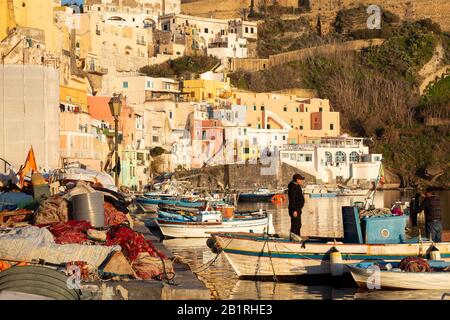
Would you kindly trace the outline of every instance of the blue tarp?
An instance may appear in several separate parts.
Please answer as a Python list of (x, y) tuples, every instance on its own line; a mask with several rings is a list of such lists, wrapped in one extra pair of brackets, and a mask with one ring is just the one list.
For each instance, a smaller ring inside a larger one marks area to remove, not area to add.
[(20, 209), (33, 202), (34, 202), (34, 198), (30, 195), (24, 193), (18, 192), (6, 192), (0, 194), (0, 211)]

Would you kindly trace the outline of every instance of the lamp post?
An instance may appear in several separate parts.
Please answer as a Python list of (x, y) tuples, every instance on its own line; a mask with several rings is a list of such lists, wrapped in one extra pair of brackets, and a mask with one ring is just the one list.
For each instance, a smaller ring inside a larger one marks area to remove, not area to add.
[(119, 176), (118, 171), (119, 173), (118, 162), (118, 127), (119, 119), (121, 112), (122, 100), (122, 96), (121, 94), (117, 94), (115, 93), (108, 103), (109, 105), (110, 111), (113, 117), (114, 117), (115, 127), (115, 138), (114, 142), (115, 162), (115, 183), (116, 187), (119, 187)]

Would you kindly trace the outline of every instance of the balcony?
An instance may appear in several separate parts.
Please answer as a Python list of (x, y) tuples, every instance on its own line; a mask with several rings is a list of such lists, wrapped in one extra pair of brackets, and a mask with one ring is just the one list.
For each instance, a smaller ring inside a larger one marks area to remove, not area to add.
[(96, 35), (100, 36), (101, 35), (101, 31), (100, 30), (96, 30)]
[(108, 74), (108, 70), (109, 69), (105, 68), (95, 65), (89, 65), (87, 69), (88, 74), (89, 73), (101, 75), (105, 75)]
[(143, 40), (138, 40), (136, 41), (137, 45), (139, 45), (146, 46), (147, 44), (147, 42)]

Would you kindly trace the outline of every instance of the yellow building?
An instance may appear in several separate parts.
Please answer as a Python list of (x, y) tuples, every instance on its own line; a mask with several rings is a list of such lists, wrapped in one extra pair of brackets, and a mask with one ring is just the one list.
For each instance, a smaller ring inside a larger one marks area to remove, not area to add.
[(263, 129), (279, 129), (283, 128), (282, 122), (289, 124), (292, 129), (289, 135), (288, 143), (294, 144), (303, 142), (306, 137), (315, 137), (338, 136), (340, 133), (340, 127), (339, 112), (333, 112), (330, 107), (329, 100), (315, 98), (309, 99), (300, 98), (294, 95), (290, 95), (267, 93), (258, 93), (233, 91), (230, 101), (238, 105), (245, 105), (247, 108), (247, 123), (248, 127)]
[(193, 102), (205, 102), (214, 103), (216, 100), (216, 98), (222, 98), (224, 94), (229, 94), (231, 91), (230, 81), (228, 77), (225, 82), (216, 80), (207, 80), (201, 79), (189, 80), (185, 80), (183, 84), (183, 93), (187, 93), (187, 100)]
[(35, 28), (43, 30), (45, 33), (45, 41), (47, 51), (61, 53), (62, 33), (54, 23), (54, 10), (60, 3), (59, 1), (51, 0), (0, 0), (0, 40), (4, 39), (10, 30), (16, 26)]

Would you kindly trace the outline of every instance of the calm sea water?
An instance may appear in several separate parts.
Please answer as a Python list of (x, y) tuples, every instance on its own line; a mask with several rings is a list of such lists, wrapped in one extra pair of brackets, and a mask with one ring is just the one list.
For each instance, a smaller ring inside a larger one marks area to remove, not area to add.
[[(393, 299), (397, 300), (404, 299), (440, 299), (444, 292), (415, 290), (401, 291), (364, 291), (355, 287), (343, 288), (328, 286), (313, 286), (294, 283), (283, 283), (239, 280), (230, 265), (222, 255), (218, 256), (213, 264), (208, 265), (216, 256), (206, 245), (206, 239), (171, 239), (164, 241), (165, 246), (184, 261), (189, 264), (191, 268), (210, 290), (212, 299), (274, 299), (278, 300), (287, 299)], [(343, 237), (341, 213), (341, 206), (350, 205), (356, 201), (361, 201), (362, 197), (336, 197), (338, 198), (307, 199), (302, 216), (302, 236), (316, 235), (334, 237)], [(240, 204), (240, 210), (263, 208), (267, 210), (273, 214), (275, 231), (282, 236), (288, 236), (290, 225), (290, 218), (287, 211), (287, 204), (258, 203), (254, 204)], [(397, 200), (409, 200), (414, 194), (397, 191), (385, 191), (375, 194), (375, 205), (379, 207), (388, 207)], [(450, 191), (437, 192), (440, 197), (444, 216), (444, 229), (450, 229)]]

